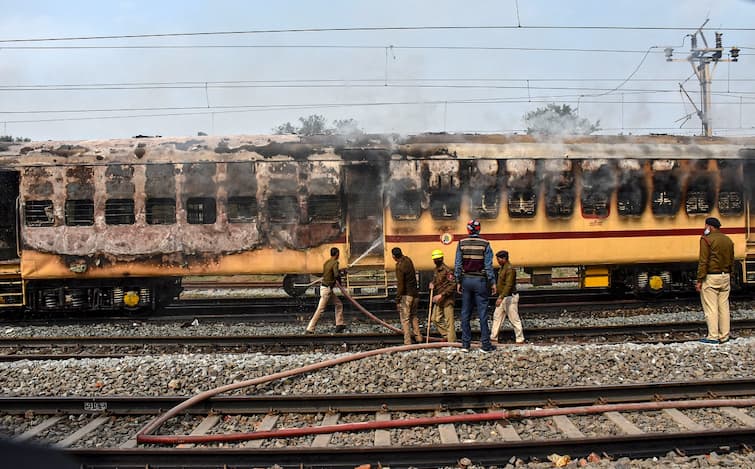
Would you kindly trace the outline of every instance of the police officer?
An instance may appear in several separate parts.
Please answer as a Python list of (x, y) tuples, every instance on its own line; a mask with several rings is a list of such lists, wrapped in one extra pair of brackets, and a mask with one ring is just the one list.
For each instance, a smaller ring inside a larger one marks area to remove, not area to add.
[(708, 333), (700, 342), (710, 344), (726, 343), (730, 338), (730, 313), (729, 309), (730, 275), (732, 271), (734, 255), (733, 243), (729, 237), (720, 232), (721, 223), (716, 217), (710, 217), (705, 220), (705, 229), (700, 241), (699, 256), (696, 289), (701, 295), (701, 300), (705, 315)]
[(433, 279), (429, 285), (430, 290), (434, 293), (431, 299), (433, 304), (431, 320), (440, 334), (444, 336), (448, 342), (456, 342), (454, 311), (454, 305), (456, 284), (454, 274), (450, 268), (444, 264), (444, 254), (440, 249), (432, 250), (431, 257), (436, 267)]
[(312, 317), (306, 329), (306, 334), (314, 334), (316, 325), (321, 315), (324, 311), (327, 305), (331, 300), (335, 306), (335, 319), (336, 325), (335, 332), (338, 333), (345, 330), (343, 310), (343, 305), (340, 299), (336, 295), (333, 288), (340, 276), (339, 265), (339, 257), (340, 253), (338, 248), (332, 247), (330, 250), (330, 258), (323, 264), (323, 275), (320, 288), (320, 299), (317, 308)]
[(414, 332), (414, 336), (417, 343), (422, 343), (422, 336), (419, 327), (419, 323), (417, 315), (418, 299), (418, 292), (415, 268), (411, 259), (403, 254), (401, 248), (395, 247), (392, 250), (392, 256), (396, 263), (397, 293), (397, 301), (402, 328), (404, 336), (404, 344), (408, 345), (412, 344), (412, 333), (410, 330), (410, 325)]
[(500, 267), (498, 274), (497, 289), (498, 295), (494, 312), (493, 323), (491, 334), (491, 342), (498, 342), (498, 337), (499, 331), (506, 317), (508, 318), (511, 323), (515, 333), (515, 341), (518, 345), (524, 343), (524, 337), (522, 324), (518, 312), (519, 295), (516, 289), (516, 271), (509, 259), (509, 253), (505, 250), (501, 250), (496, 253), (496, 259)]
[(494, 350), (490, 341), (490, 332), (487, 319), (488, 315), (487, 311), (489, 291), (489, 284), (492, 288), (492, 293), (496, 294), (495, 278), (492, 263), (493, 253), (488, 241), (480, 237), (481, 223), (476, 219), (468, 221), (467, 228), (469, 236), (459, 241), (456, 252), (454, 273), (457, 281), (457, 291), (462, 294), (462, 308), (461, 312), (462, 334), (462, 351), (469, 351), (471, 340), (471, 326), (470, 322), (473, 304), (476, 306), (480, 323), (481, 351), (486, 353)]

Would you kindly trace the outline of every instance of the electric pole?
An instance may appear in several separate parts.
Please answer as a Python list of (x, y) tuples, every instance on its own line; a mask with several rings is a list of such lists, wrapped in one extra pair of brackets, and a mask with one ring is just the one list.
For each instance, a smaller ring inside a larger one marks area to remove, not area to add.
[[(701, 104), (699, 108), (686, 92), (680, 82), (680, 87), (693, 105), (702, 124), (702, 131), (704, 136), (711, 137), (713, 132), (711, 122), (711, 93), (712, 75), (719, 62), (738, 62), (740, 49), (735, 46), (729, 49), (729, 59), (723, 59), (722, 33), (715, 32), (715, 47), (710, 48), (702, 30), (709, 20), (707, 20), (693, 33), (687, 35), (691, 37), (690, 55), (685, 59), (672, 59), (673, 47), (665, 48), (666, 61), (689, 61), (700, 84)], [(702, 41), (704, 47), (698, 47), (698, 35)], [(712, 62), (713, 68), (709, 67)]]

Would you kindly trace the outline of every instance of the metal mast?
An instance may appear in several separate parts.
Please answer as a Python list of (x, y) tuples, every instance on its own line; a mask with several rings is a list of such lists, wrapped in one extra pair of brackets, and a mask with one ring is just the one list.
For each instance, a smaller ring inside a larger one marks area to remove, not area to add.
[[(737, 62), (740, 50), (735, 46), (729, 50), (729, 59), (723, 59), (722, 33), (716, 32), (715, 47), (710, 48), (702, 30), (709, 20), (707, 20), (693, 33), (687, 35), (691, 37), (690, 55), (685, 59), (672, 59), (673, 49), (669, 47), (665, 49), (666, 61), (688, 61), (691, 65), (694, 72), (700, 84), (701, 104), (700, 109), (691, 99), (684, 89), (682, 84), (679, 85), (694, 107), (701, 121), (703, 135), (710, 138), (713, 134), (711, 114), (711, 93), (712, 75), (719, 62)], [(702, 41), (704, 47), (698, 47), (698, 35)], [(712, 62), (713, 68), (709, 67)]]

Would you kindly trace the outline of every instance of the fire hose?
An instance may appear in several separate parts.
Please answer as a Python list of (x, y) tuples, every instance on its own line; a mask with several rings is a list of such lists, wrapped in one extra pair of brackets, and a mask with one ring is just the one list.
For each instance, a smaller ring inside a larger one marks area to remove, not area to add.
[[(298, 375), (336, 365), (377, 355), (430, 348), (456, 347), (460, 344), (443, 342), (436, 338), (434, 343), (398, 346), (357, 353), (301, 367), (219, 387), (197, 394), (177, 405), (143, 427), (137, 434), (137, 442), (152, 444), (171, 444), (239, 441), (266, 438), (270, 438), (267, 432), (234, 433), (219, 435), (157, 435), (153, 434), (167, 421), (200, 402), (219, 394), (238, 389), (262, 384), (287, 377)], [(401, 333), (399, 329), (381, 320), (368, 311), (360, 304), (337, 282), (339, 288), (347, 299), (361, 312), (373, 320), (396, 332)], [(305, 429), (302, 428), (292, 428), (275, 431), (275, 437), (288, 437)], [(408, 426), (407, 421), (415, 422), (416, 419), (381, 422), (371, 422), (383, 425), (387, 423), (395, 423), (396, 427)], [(328, 427), (307, 427), (308, 434), (325, 433), (321, 430)], [(346, 424), (355, 425), (352, 430), (359, 430), (362, 424)], [(350, 431), (346, 428), (339, 427), (339, 431)], [(391, 427), (373, 427), (377, 428), (393, 428)]]
[[(732, 406), (737, 407), (755, 406), (755, 399), (719, 399), (616, 404), (545, 409), (501, 411), (471, 414), (376, 421), (280, 429), (276, 430), (206, 435), (158, 435), (154, 434), (165, 422), (197, 404), (219, 394), (238, 389), (257, 385), (377, 355), (423, 349), (440, 348), (459, 345), (443, 342), (396, 346), (352, 354), (301, 367), (215, 388), (198, 394), (182, 402), (147, 424), (136, 434), (137, 443), (170, 445), (243, 441), (271, 438), (286, 438), (307, 435), (406, 427), (436, 425), (448, 423), (476, 422), (567, 415), (580, 415), (602, 413), (612, 411), (645, 411), (669, 408), (691, 408)], [(350, 296), (339, 284), (342, 292), (359, 310), (380, 323), (398, 332), (397, 328), (393, 327), (371, 314)]]

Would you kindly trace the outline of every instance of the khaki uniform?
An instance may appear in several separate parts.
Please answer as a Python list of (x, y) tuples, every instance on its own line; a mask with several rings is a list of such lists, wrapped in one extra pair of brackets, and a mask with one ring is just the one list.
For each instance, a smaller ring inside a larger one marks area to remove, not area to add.
[(515, 339), (516, 343), (524, 343), (523, 327), (518, 312), (519, 295), (516, 289), (516, 271), (510, 262), (506, 261), (500, 269), (498, 274), (497, 287), (498, 297), (503, 301), (495, 308), (491, 333), (491, 341), (498, 341), (498, 335), (506, 316), (511, 323), (515, 333)]
[(733, 267), (734, 255), (733, 243), (730, 238), (719, 231), (715, 230), (701, 237), (700, 244), (697, 280), (703, 283), (700, 293), (708, 330), (707, 339), (728, 341), (730, 332), (730, 312), (729, 308), (730, 276)]
[(320, 287), (320, 299), (317, 308), (312, 317), (306, 329), (309, 332), (314, 332), (318, 321), (321, 315), (324, 311), (328, 303), (331, 302), (335, 305), (335, 320), (336, 326), (344, 325), (343, 304), (333, 291), (336, 281), (339, 277), (339, 264), (337, 258), (331, 258), (323, 264), (323, 272), (322, 283)]
[(404, 338), (404, 344), (408, 345), (412, 343), (412, 333), (409, 326), (413, 329), (414, 335), (417, 342), (422, 342), (422, 336), (419, 327), (419, 323), (417, 315), (418, 299), (419, 301), (416, 277), (416, 271), (410, 258), (406, 256), (402, 256), (396, 263), (397, 293), (397, 302)]
[(438, 295), (442, 296), (441, 300), (433, 305), (431, 320), (440, 334), (447, 338), (447, 342), (455, 342), (456, 338), (454, 312), (454, 307), (456, 283), (453, 271), (444, 264), (436, 268), (432, 282), (434, 287), (433, 292), (433, 296)]

